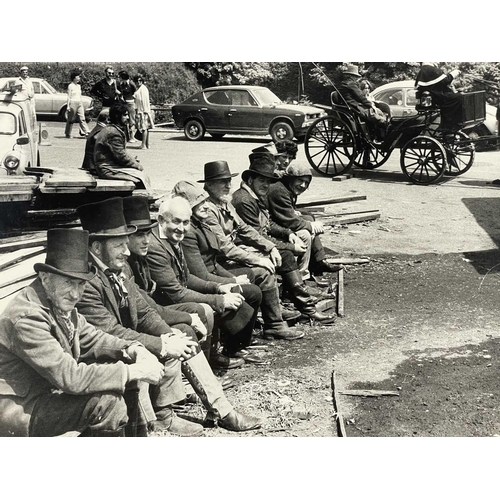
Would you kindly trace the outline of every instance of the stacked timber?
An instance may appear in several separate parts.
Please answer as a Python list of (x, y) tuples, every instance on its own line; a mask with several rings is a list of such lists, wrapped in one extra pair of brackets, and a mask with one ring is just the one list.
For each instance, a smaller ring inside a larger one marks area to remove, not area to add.
[(97, 185), (97, 180), (92, 175), (85, 171), (81, 170), (77, 170), (69, 172), (58, 172), (52, 175), (45, 175), (40, 186), (40, 192), (47, 194), (56, 194), (58, 193), (73, 194), (85, 193), (89, 188), (95, 188)]
[(23, 176), (11, 175), (13, 176), (7, 176), (0, 178), (0, 202), (8, 203), (11, 202), (30, 202), (32, 198), (34, 189), (38, 186), (37, 177)]

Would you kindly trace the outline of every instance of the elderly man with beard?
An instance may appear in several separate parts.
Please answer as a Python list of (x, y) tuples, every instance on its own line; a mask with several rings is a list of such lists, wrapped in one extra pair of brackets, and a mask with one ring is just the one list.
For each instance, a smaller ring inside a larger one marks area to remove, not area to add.
[[(151, 391), (151, 402), (155, 413), (149, 416), (156, 430), (165, 430), (175, 435), (186, 436), (199, 436), (203, 434), (203, 426), (180, 418), (173, 411), (172, 406), (184, 400), (186, 395), (181, 376), (181, 369), (208, 411), (207, 422), (217, 421), (220, 427), (233, 431), (243, 431), (258, 428), (261, 424), (259, 419), (238, 413), (228, 401), (197, 342), (184, 333), (170, 328), (157, 312), (146, 301), (137, 285), (123, 274), (129, 252), (127, 245), (129, 235), (135, 233), (136, 226), (127, 225), (123, 213), (123, 198), (112, 198), (104, 201), (80, 206), (77, 211), (84, 229), (90, 230), (90, 257), (97, 269), (96, 276), (87, 283), (82, 299), (77, 306), (88, 322), (121, 338), (139, 341), (164, 363), (165, 374), (157, 387)], [(144, 408), (147, 402), (143, 401)]]
[(231, 174), (227, 161), (215, 161), (204, 165), (204, 179), (200, 181), (209, 195), (208, 206), (209, 214), (205, 221), (220, 242), (220, 248), (226, 259), (222, 264), (225, 268), (230, 270), (231, 266), (227, 261), (233, 261), (251, 267), (256, 277), (255, 283), (260, 287), (262, 294), (261, 312), (264, 324), (263, 331), (264, 337), (270, 339), (295, 340), (303, 337), (305, 333), (289, 328), (283, 320), (275, 271), (281, 264), (281, 255), (275, 243), (261, 236), (257, 230), (245, 223), (237, 213), (231, 202), (231, 178), (238, 174)]
[(265, 204), (266, 197), (270, 186), (280, 178), (275, 172), (275, 163), (265, 157), (261, 157), (254, 160), (249, 168), (242, 173), (242, 187), (234, 192), (232, 199), (233, 204), (237, 212), (246, 223), (257, 229), (262, 236), (276, 243), (282, 258), (282, 265), (277, 267), (277, 271), (282, 277), (284, 289), (297, 309), (305, 316), (322, 324), (331, 324), (335, 322), (336, 316), (325, 314), (318, 311), (297, 267), (295, 256), (305, 253), (306, 248), (300, 238), (289, 229), (282, 227), (270, 220), (269, 212)]
[(34, 264), (38, 278), (21, 291), (9, 304), (0, 318), (0, 436), (22, 436), (49, 437), (77, 431), (86, 436), (118, 437), (123, 435), (123, 429), (128, 420), (127, 402), (132, 400), (126, 396), (132, 382), (139, 383), (141, 391), (147, 393), (148, 383), (157, 384), (163, 375), (164, 368), (153, 355), (138, 342), (122, 340), (106, 333), (89, 324), (75, 308), (76, 303), (81, 299), (86, 283), (96, 275), (96, 269), (88, 263), (88, 232), (77, 229), (50, 229), (47, 234), (47, 251), (45, 263)]

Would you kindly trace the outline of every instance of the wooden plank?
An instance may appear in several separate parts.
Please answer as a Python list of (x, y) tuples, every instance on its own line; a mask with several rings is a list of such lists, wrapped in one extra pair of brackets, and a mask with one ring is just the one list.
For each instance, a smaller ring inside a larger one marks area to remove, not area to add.
[(362, 222), (379, 219), (381, 214), (378, 212), (374, 212), (372, 213), (363, 215), (343, 216), (335, 217), (330, 220), (324, 222), (328, 225), (350, 224)]
[(39, 254), (0, 272), (0, 290), (8, 286), (36, 276), (36, 274), (33, 268), (34, 264), (42, 262), (45, 262), (45, 254)]
[(337, 296), (337, 313), (339, 317), (345, 317), (344, 306), (344, 270), (341, 268), (338, 272)]
[(366, 389), (357, 389), (355, 390), (344, 390), (340, 391), (341, 394), (346, 395), (353, 396), (368, 397), (391, 396), (399, 396), (399, 392), (395, 391), (378, 390)]
[(69, 208), (67, 209), (58, 209), (36, 210), (28, 210), (26, 215), (30, 218), (55, 218), (62, 217), (66, 218), (72, 216), (76, 216), (76, 208)]
[(90, 174), (81, 170), (71, 172), (63, 172), (44, 177), (44, 185), (47, 187), (95, 187), (97, 184), (97, 180)]
[(317, 217), (322, 218), (340, 217), (350, 215), (357, 215), (368, 214), (376, 212), (380, 212), (379, 211), (378, 209), (368, 209), (368, 210), (349, 212), (341, 212), (333, 214), (331, 213), (327, 213), (321, 214)]
[(333, 264), (362, 264), (369, 263), (371, 259), (367, 258), (356, 258), (342, 257), (339, 257), (335, 258), (327, 258), (326, 261)]
[(329, 198), (322, 200), (314, 200), (297, 203), (296, 207), (298, 208), (314, 206), (333, 204), (354, 201), (365, 200), (367, 199), (366, 195), (354, 195), (352, 196), (341, 197), (333, 198)]
[(11, 253), (3, 255), (0, 255), (0, 270), (2, 270), (12, 266), (29, 258), (40, 254), (45, 252), (45, 247), (41, 246), (28, 249), (21, 249)]
[(37, 187), (38, 183), (34, 180), (30, 178), (20, 178), (16, 176), (15, 181), (5, 180), (0, 180), (0, 192), (8, 192), (13, 191), (22, 192), (26, 191), (27, 192)]
[(333, 370), (331, 378), (332, 398), (333, 405), (335, 413), (337, 428), (338, 437), (347, 437), (346, 431), (342, 414), (340, 410), (339, 400), (338, 395), (335, 370)]
[(0, 192), (0, 202), (28, 202), (33, 198), (33, 193), (30, 189), (30, 191), (14, 191)]
[(41, 236), (30, 239), (21, 239), (16, 241), (8, 242), (0, 244), (0, 253), (10, 252), (21, 249), (30, 248), (42, 245), (42, 246), (46, 246), (46, 234), (45, 236)]
[(331, 180), (334, 182), (340, 182), (342, 181), (351, 179), (353, 176), (352, 174), (345, 174), (343, 175), (333, 176)]
[(124, 192), (133, 191), (136, 185), (131, 181), (116, 180), (98, 179), (97, 180), (96, 186), (88, 189), (88, 191), (94, 192), (109, 191), (120, 191)]
[(30, 284), (34, 278), (33, 277), (17, 282), (6, 287), (0, 288), (0, 301), (7, 303), (12, 298), (11, 296)]
[(44, 194), (78, 194), (87, 192), (87, 187), (52, 187), (40, 186), (40, 192)]

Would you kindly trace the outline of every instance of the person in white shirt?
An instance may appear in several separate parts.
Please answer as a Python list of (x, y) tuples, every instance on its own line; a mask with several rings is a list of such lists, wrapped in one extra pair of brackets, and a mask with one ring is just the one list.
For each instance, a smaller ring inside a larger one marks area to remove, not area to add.
[(141, 149), (149, 149), (149, 130), (154, 128), (154, 122), (151, 111), (149, 96), (149, 91), (145, 85), (142, 76), (138, 75), (134, 79), (137, 89), (134, 95), (136, 111), (136, 129), (142, 133), (142, 140)]
[(68, 95), (67, 106), (67, 119), (65, 131), (66, 138), (71, 138), (71, 132), (76, 116), (78, 119), (80, 136), (85, 137), (89, 134), (89, 129), (87, 125), (82, 101), (82, 97), (80, 81), (81, 77), (79, 72), (71, 72), (71, 82), (68, 86), (67, 91)]

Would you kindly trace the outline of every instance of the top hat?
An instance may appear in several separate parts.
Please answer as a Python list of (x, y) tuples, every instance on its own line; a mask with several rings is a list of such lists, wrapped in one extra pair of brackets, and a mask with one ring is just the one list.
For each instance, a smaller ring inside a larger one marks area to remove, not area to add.
[(149, 202), (147, 197), (139, 196), (130, 196), (123, 198), (123, 213), (127, 224), (136, 226), (138, 231), (145, 231), (157, 226), (159, 222), (151, 221), (149, 206)]
[(254, 152), (250, 153), (249, 158), (250, 164), (251, 164), (258, 158), (265, 158), (275, 163), (276, 159), (276, 156), (271, 153), (267, 152)]
[(127, 225), (125, 219), (123, 209), (123, 199), (120, 197), (114, 197), (102, 201), (83, 205), (77, 208), (77, 213), (80, 219), (83, 228), (89, 231), (91, 238), (102, 239), (113, 237), (126, 236), (134, 233), (137, 229), (135, 225)]
[(34, 268), (35, 272), (43, 271), (53, 273), (75, 279), (89, 281), (96, 275), (96, 268), (89, 263), (88, 252), (88, 245), (89, 235), (88, 231), (78, 229), (58, 228), (53, 229), (49, 229), (47, 233), (47, 247), (45, 263), (35, 263)]
[(362, 77), (361, 76), (358, 72), (358, 66), (356, 65), (347, 65), (347, 68), (342, 72), (345, 74), (350, 74), (358, 77)]
[(284, 175), (288, 177), (299, 177), (308, 176), (312, 178), (311, 170), (308, 166), (297, 164), (290, 165), (286, 168)]
[(243, 181), (246, 182), (252, 173), (264, 177), (274, 180), (278, 180), (280, 178), (275, 173), (275, 162), (268, 157), (262, 156), (253, 160), (249, 168), (243, 172), (241, 176)]
[(228, 179), (237, 175), (237, 173), (231, 174), (230, 172), (228, 163), (225, 161), (215, 161), (204, 164), (204, 179), (196, 181), (202, 183), (212, 180)]
[(202, 189), (198, 186), (190, 182), (186, 181), (179, 181), (174, 187), (172, 191), (172, 196), (180, 196), (185, 198), (188, 202), (191, 208), (193, 208), (204, 201), (208, 198), (208, 193)]

